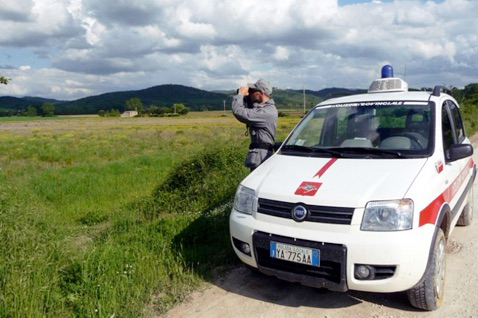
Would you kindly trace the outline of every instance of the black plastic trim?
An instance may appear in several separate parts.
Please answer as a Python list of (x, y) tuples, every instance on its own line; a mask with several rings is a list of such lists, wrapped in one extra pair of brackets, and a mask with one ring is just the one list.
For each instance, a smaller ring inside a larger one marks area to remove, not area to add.
[[(297, 282), (303, 285), (318, 288), (326, 288), (330, 290), (344, 292), (348, 290), (346, 279), (346, 263), (347, 249), (345, 245), (303, 240), (261, 232), (257, 232), (253, 234), (253, 240), (254, 252), (259, 271), (267, 275), (274, 276), (286, 281), (293, 282)], [(276, 259), (269, 257), (269, 247), (271, 241), (312, 248), (320, 250), (320, 267), (315, 267)]]
[(338, 224), (350, 225), (354, 212), (355, 208), (328, 206), (322, 206), (308, 205), (300, 202), (294, 203), (259, 198), (257, 212), (259, 213), (283, 218), (292, 219), (291, 211), (295, 206), (300, 205), (304, 206), (309, 211), (304, 221), (321, 223)]

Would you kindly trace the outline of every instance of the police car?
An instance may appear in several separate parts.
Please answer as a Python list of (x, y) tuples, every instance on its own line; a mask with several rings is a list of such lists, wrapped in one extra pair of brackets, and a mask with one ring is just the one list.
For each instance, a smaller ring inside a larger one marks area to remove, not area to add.
[(393, 76), (393, 69), (388, 65), (382, 68), (382, 77), (371, 84), (368, 93), (327, 100), (314, 107), (293, 130), (275, 154), (242, 181), (237, 190), (230, 218), (230, 231), (232, 246), (241, 261), (265, 274), (305, 285), (339, 291), (355, 290), (373, 292), (393, 292), (406, 291), (412, 306), (426, 310), (434, 310), (440, 306), (444, 295), (446, 243), (456, 225), (470, 225), (473, 215), (473, 183), (477, 169), (472, 159), (473, 149), (465, 133), (458, 103), (443, 87), (436, 86), (432, 92), (409, 92), (407, 83)]

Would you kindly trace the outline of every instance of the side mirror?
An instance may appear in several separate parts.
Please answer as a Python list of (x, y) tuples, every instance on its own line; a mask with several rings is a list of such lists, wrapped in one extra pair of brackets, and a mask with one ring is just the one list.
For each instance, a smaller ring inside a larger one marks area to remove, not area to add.
[(283, 142), (276, 142), (273, 147), (274, 151), (277, 152), (280, 147), (281, 147)]
[(471, 156), (472, 156), (474, 151), (472, 145), (468, 144), (454, 144), (448, 149), (446, 154), (446, 158), (448, 162), (452, 162), (461, 159)]

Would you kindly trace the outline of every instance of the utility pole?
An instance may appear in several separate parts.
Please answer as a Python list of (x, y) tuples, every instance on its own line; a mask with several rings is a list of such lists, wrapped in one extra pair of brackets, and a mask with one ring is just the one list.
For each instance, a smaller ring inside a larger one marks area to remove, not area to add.
[(227, 101), (223, 100), (224, 108), (224, 115), (226, 115), (226, 107), (225, 102)]

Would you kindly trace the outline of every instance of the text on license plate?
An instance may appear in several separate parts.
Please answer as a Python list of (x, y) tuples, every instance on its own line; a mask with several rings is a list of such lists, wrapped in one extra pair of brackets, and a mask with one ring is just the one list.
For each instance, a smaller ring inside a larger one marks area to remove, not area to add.
[(320, 250), (302, 247), (271, 241), (270, 244), (270, 257), (303, 264), (319, 267), (320, 265)]

